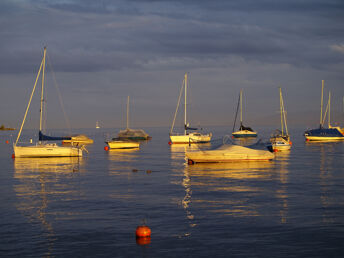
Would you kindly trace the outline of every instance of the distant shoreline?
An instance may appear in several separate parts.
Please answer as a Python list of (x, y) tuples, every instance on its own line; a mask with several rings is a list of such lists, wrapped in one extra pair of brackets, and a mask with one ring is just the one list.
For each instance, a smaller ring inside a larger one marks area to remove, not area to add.
[(9, 131), (16, 130), (16, 128), (7, 128), (3, 126), (0, 126), (0, 131)]

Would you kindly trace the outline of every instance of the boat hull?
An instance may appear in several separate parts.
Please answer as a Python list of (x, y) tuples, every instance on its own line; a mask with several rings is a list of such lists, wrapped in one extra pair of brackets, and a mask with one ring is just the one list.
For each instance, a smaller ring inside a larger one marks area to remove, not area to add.
[(233, 132), (232, 135), (234, 138), (242, 138), (257, 137), (257, 133), (255, 132), (250, 131), (246, 130), (239, 130), (241, 131)]
[(41, 145), (29, 146), (14, 146), (14, 153), (15, 157), (78, 157), (82, 156), (83, 153), (81, 149), (79, 148), (74, 147), (70, 146), (59, 146), (55, 144), (39, 144)]
[(201, 134), (189, 134), (187, 135), (170, 135), (170, 137), (171, 143), (176, 144), (185, 144), (205, 143), (210, 142), (211, 140), (212, 135), (210, 134), (203, 135)]
[(263, 150), (255, 150), (241, 146), (233, 146), (235, 145), (227, 147), (225, 146), (215, 150), (201, 151), (195, 151), (187, 152), (186, 155), (190, 164), (197, 163), (216, 163), (224, 162), (247, 161), (263, 161), (270, 160), (274, 158), (274, 156), (271, 152)]
[(333, 127), (329, 128), (324, 128), (314, 129), (306, 131), (304, 135), (306, 139), (306, 141), (339, 141), (344, 140), (344, 135), (341, 128), (337, 127)]
[(138, 142), (122, 141), (118, 140), (120, 141), (110, 141), (106, 142), (112, 150), (113, 149), (126, 149), (139, 148), (139, 144), (140, 145)]

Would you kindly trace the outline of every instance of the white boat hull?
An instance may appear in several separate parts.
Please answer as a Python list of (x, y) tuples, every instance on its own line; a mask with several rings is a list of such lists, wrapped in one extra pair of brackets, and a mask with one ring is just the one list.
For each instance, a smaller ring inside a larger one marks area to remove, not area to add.
[(256, 150), (241, 146), (235, 145), (230, 145), (228, 146), (224, 145), (219, 148), (214, 150), (202, 151), (195, 151), (187, 152), (186, 155), (190, 163), (210, 162), (215, 163), (222, 162), (245, 161), (249, 161), (270, 160), (274, 158), (274, 156), (271, 152), (263, 150)]
[(273, 151), (275, 152), (278, 151), (287, 151), (291, 149), (291, 143), (292, 142), (288, 141), (282, 137), (273, 137), (270, 139), (270, 143), (267, 147)]
[(124, 141), (118, 140), (120, 141), (110, 141), (106, 142), (112, 150), (113, 149), (124, 149), (139, 148), (140, 143), (138, 142)]
[(15, 157), (73, 157), (82, 156), (83, 154), (82, 149), (71, 146), (59, 146), (55, 144), (37, 144), (39, 145), (29, 146), (18, 146), (14, 145), (13, 147), (14, 149), (14, 153)]
[(176, 144), (183, 144), (188, 143), (186, 144), (202, 143), (206, 143), (211, 141), (212, 134), (208, 134), (204, 135), (197, 133), (198, 134), (189, 133), (191, 134), (183, 135), (170, 135), (170, 137), (171, 143)]

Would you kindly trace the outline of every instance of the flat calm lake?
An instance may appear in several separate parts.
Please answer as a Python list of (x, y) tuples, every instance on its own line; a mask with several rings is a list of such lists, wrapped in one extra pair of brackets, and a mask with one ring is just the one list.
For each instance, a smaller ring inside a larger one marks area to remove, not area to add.
[[(85, 129), (81, 130), (96, 142), (87, 147), (89, 154), (82, 158), (11, 158), (12, 146), (4, 141), (14, 141), (17, 131), (0, 131), (0, 209), (1, 213), (0, 228), (0, 256), (5, 257), (215, 257), (344, 257), (344, 142), (330, 143), (305, 143), (302, 129), (291, 129), (292, 150), (287, 153), (276, 153), (276, 159), (270, 162), (249, 162), (187, 165), (184, 151), (196, 148), (188, 145), (168, 145), (168, 128), (143, 128), (153, 137), (150, 141), (142, 143), (139, 150), (104, 151), (104, 139), (119, 130), (111, 129)], [(135, 229), (144, 221), (152, 229), (151, 243), (142, 245), (135, 240)], [(216, 141), (202, 147), (207, 148), (219, 145), (222, 137), (231, 130), (223, 127), (210, 128)], [(265, 142), (273, 129), (255, 128)], [(23, 139), (34, 138), (33, 131), (26, 130)]]

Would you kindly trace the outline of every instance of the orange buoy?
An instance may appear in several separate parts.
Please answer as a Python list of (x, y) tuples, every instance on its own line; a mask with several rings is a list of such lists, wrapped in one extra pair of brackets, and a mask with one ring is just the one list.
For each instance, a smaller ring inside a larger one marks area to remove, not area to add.
[(151, 237), (137, 237), (136, 239), (136, 243), (139, 245), (146, 245), (151, 243)]
[(9, 142), (10, 141), (6, 140), (6, 144), (9, 144)]
[(308, 141), (310, 140), (306, 138), (307, 143)]
[(167, 143), (170, 145), (173, 143), (170, 141)]
[(278, 149), (273, 149), (273, 152), (278, 152)]
[(148, 226), (144, 225), (141, 225), (136, 228), (136, 238), (143, 238), (150, 237), (151, 235), (151, 230)]
[(15, 158), (15, 154), (12, 154), (11, 158), (12, 157), (13, 160)]
[(104, 148), (105, 151), (108, 151), (109, 149), (108, 145), (107, 147), (106, 145)]
[(289, 141), (289, 145), (292, 146), (292, 141)]

